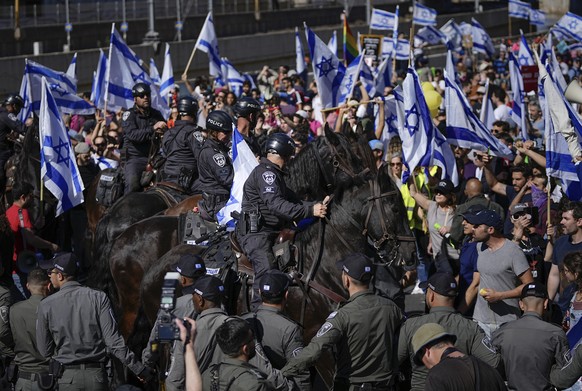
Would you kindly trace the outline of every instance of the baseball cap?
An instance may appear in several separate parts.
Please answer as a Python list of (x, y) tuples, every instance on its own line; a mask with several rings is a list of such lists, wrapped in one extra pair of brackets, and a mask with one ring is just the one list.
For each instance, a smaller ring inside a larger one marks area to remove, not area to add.
[(359, 253), (352, 253), (343, 258), (336, 263), (339, 269), (343, 271), (351, 277), (359, 281), (364, 282), (369, 282), (374, 272), (374, 266), (372, 260), (363, 254)]
[(480, 72), (482, 72), (486, 70), (490, 67), (492, 67), (492, 65), (491, 64), (487, 62), (483, 62), (483, 63), (479, 65), (478, 70)]
[(502, 227), (503, 222), (500, 216), (494, 211), (488, 209), (484, 209), (476, 213), (466, 213), (462, 215), (464, 219), (471, 224), (476, 225), (480, 225), (482, 224), (499, 229)]
[(273, 269), (268, 271), (260, 280), (260, 287), (259, 287), (261, 294), (269, 298), (277, 298), (283, 296), (286, 291), (291, 283), (291, 279), (289, 275), (282, 272), (278, 270)]
[(529, 204), (525, 203), (518, 203), (513, 206), (510, 211), (512, 216), (518, 213), (525, 212), (531, 207)]
[(526, 284), (523, 288), (521, 294), (520, 299), (523, 299), (527, 297), (535, 297), (544, 299), (548, 299), (547, 289), (545, 285), (541, 283), (537, 282), (533, 282), (529, 284)]
[(90, 148), (88, 144), (84, 142), (79, 142), (75, 147), (74, 149), (75, 153), (80, 154), (84, 154), (89, 152), (90, 150)]
[(414, 354), (414, 362), (418, 365), (423, 366), (422, 357), (421, 353), (424, 347), (431, 345), (440, 340), (446, 338), (451, 339), (453, 343), (456, 341), (457, 337), (453, 334), (448, 333), (442, 326), (436, 323), (427, 323), (418, 328), (418, 329), (414, 334), (412, 338), (412, 346)]
[(379, 140), (371, 140), (370, 142), (369, 140), (369, 145), (372, 150), (378, 150), (382, 151), (383, 149), (383, 143)]
[(212, 276), (203, 276), (194, 283), (193, 288), (195, 293), (210, 301), (217, 303), (221, 302), (224, 294), (225, 289), (223, 283), (219, 278)]
[(83, 135), (73, 130), (69, 130), (68, 133), (69, 137), (72, 139), (74, 139), (79, 142), (84, 142), (85, 139), (84, 139)]
[(444, 179), (440, 181), (439, 182), (435, 190), (435, 192), (439, 192), (445, 195), (451, 194), (454, 190), (454, 184), (448, 179)]
[(183, 254), (180, 258), (177, 264), (174, 265), (174, 270), (181, 274), (182, 276), (190, 278), (206, 274), (206, 270), (204, 262), (200, 256), (193, 254)]
[(300, 117), (304, 119), (308, 119), (308, 113), (306, 111), (302, 110), (299, 110), (295, 112), (294, 115)]
[(434, 274), (426, 281), (419, 284), (419, 287), (423, 289), (429, 288), (433, 291), (441, 295), (449, 297), (453, 297), (457, 296), (458, 292), (458, 286), (456, 281), (453, 276), (449, 273), (439, 272)]
[(58, 255), (52, 260), (53, 264), (53, 268), (57, 269), (63, 274), (70, 276), (74, 276), (78, 270), (78, 266), (77, 257), (72, 253), (62, 253)]

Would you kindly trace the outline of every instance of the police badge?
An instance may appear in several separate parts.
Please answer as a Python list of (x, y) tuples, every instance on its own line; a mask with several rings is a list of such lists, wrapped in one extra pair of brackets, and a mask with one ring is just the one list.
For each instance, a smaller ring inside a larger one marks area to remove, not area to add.
[(267, 171), (262, 174), (263, 179), (268, 185), (272, 185), (275, 182), (276, 176), (273, 172), (269, 171)]
[(218, 154), (213, 155), (213, 159), (218, 166), (223, 167), (225, 166), (226, 162), (224, 155), (220, 154), (216, 153)]

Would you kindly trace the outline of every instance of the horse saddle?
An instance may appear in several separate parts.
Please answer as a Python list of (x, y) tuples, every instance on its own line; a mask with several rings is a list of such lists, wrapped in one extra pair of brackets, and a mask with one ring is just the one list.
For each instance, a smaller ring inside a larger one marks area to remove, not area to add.
[(171, 182), (159, 182), (154, 186), (149, 188), (146, 192), (156, 192), (166, 203), (170, 207), (184, 200), (190, 196), (188, 192), (178, 184)]
[(216, 232), (218, 227), (216, 223), (205, 220), (200, 214), (193, 211), (188, 211), (188, 212), (179, 216), (179, 235), (182, 243), (193, 245), (199, 244), (208, 239), (211, 234)]

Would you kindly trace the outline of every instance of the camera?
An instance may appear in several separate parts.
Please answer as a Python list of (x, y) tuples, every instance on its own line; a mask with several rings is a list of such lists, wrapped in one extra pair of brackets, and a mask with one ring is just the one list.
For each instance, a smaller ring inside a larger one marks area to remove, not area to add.
[(536, 226), (539, 222), (539, 210), (528, 203), (521, 203), (517, 204), (513, 207), (512, 213), (513, 212), (511, 216), (512, 220), (516, 220), (521, 217), (525, 215), (529, 218), (531, 222), (531, 226)]
[[(176, 272), (169, 272), (165, 274), (162, 290), (160, 306), (160, 311), (158, 315), (158, 324), (156, 333), (158, 342), (163, 343), (169, 343), (180, 338), (180, 331), (174, 322), (175, 316), (171, 313), (175, 309), (176, 301), (176, 289), (178, 286), (180, 278), (180, 274)], [(186, 327), (190, 327), (188, 322), (184, 322)]]

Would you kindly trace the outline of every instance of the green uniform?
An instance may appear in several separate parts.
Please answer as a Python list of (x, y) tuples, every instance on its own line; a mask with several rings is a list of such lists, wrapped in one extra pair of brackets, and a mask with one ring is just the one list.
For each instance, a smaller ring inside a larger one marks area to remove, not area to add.
[(293, 358), (282, 370), (284, 376), (292, 377), (300, 374), (317, 361), (324, 349), (333, 349), (336, 357), (336, 369), (335, 383), (346, 388), (388, 389), (394, 382), (394, 378), (397, 368), (396, 349), (397, 333), (402, 321), (402, 312), (393, 301), (375, 294), (371, 291), (363, 291), (352, 295), (348, 301), (340, 305), (337, 311), (331, 313), (316, 335), (297, 358)]
[[(202, 374), (203, 386), (203, 391), (261, 391), (276, 390), (266, 379), (268, 377), (253, 366), (243, 361), (234, 358), (226, 357), (220, 364), (212, 366)], [(213, 382), (218, 384), (217, 388), (213, 388)]]
[(568, 388), (575, 384), (582, 375), (582, 345), (576, 346), (571, 355), (569, 353), (564, 355), (563, 360), (567, 363), (563, 365), (559, 365), (559, 362), (552, 367), (550, 375), (550, 383), (560, 389)]
[(13, 357), (14, 353), (12, 348), (14, 343), (12, 337), (11, 330), (10, 332), (9, 315), (10, 307), (12, 303), (12, 299), (11, 294), (9, 289), (3, 285), (0, 285), (0, 355), (4, 358), (9, 357)]
[(212, 365), (221, 362), (224, 356), (216, 341), (215, 334), (216, 329), (224, 323), (230, 317), (220, 308), (210, 308), (201, 312), (196, 319), (196, 336), (194, 344), (195, 356), (198, 361), (199, 368), (202, 373)]
[(477, 323), (456, 312), (453, 307), (443, 307), (432, 307), (430, 313), (423, 316), (408, 319), (403, 325), (401, 329), (398, 350), (398, 357), (400, 364), (406, 360), (410, 360), (412, 367), (411, 391), (420, 391), (425, 389), (425, 382), (428, 371), (425, 366), (418, 366), (413, 362), (414, 352), (412, 345), (412, 337), (419, 327), (428, 323), (438, 323), (448, 332), (457, 336), (457, 340), (455, 346), (462, 352), (476, 357), (495, 368), (500, 363), (500, 356), (493, 347), (489, 339), (479, 327)]
[(14, 346), (15, 357), (14, 362), (18, 367), (19, 373), (19, 377), (16, 384), (16, 390), (34, 390), (38, 389), (33, 378), (37, 373), (44, 373), (48, 372), (48, 360), (39, 353), (36, 343), (36, 318), (37, 308), (43, 297), (40, 295), (32, 295), (29, 299), (17, 303), (12, 306), (10, 310), (10, 326), (15, 345)]

